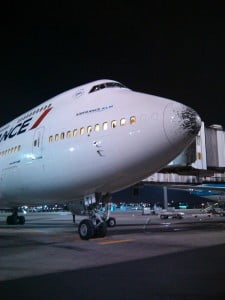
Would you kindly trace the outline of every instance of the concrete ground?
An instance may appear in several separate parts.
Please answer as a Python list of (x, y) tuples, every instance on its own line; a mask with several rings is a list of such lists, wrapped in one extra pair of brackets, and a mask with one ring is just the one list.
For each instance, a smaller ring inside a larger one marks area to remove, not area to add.
[[(0, 215), (0, 299), (134, 299), (225, 299), (225, 217), (213, 216), (192, 213), (186, 214), (182, 220), (170, 219), (162, 220), (157, 216), (142, 216), (140, 211), (115, 212), (118, 226), (109, 229), (107, 237), (82, 241), (77, 234), (77, 226), (73, 226), (71, 214), (66, 212), (50, 213), (31, 213), (26, 217), (27, 223), (23, 226), (5, 226), (5, 216)], [(78, 222), (82, 218), (76, 218)]]

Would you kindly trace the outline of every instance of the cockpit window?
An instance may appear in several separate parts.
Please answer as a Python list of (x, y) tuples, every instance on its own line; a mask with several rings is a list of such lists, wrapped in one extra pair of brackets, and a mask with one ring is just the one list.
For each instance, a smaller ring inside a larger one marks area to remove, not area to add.
[(102, 89), (107, 88), (115, 88), (113, 87), (122, 88), (126, 88), (125, 86), (120, 83), (116, 82), (105, 82), (107, 83), (100, 84), (92, 87), (89, 93), (95, 92)]

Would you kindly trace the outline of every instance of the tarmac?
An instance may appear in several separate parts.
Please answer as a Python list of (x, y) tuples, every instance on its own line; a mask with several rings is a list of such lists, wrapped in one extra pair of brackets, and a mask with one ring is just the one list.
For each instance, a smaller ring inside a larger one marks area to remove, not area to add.
[[(172, 219), (161, 220), (158, 216), (141, 215), (141, 211), (129, 211), (112, 213), (117, 221), (117, 227), (109, 228), (106, 238), (97, 238), (86, 241), (80, 240), (77, 231), (77, 225), (72, 224), (72, 216), (70, 212), (32, 213), (27, 214), (25, 225), (10, 226), (5, 224), (5, 216), (0, 213), (0, 299), (108, 299), (221, 299), (225, 299), (225, 218), (216, 215), (193, 213), (185, 214), (182, 220)], [(82, 217), (76, 217), (77, 224)]]

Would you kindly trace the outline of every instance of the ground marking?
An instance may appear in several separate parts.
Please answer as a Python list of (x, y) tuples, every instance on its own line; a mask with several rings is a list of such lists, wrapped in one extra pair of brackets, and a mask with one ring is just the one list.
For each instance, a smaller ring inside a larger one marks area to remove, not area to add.
[(124, 240), (114, 240), (108, 241), (100, 242), (97, 244), (104, 245), (108, 245), (112, 244), (125, 243), (135, 241), (132, 239), (126, 239)]

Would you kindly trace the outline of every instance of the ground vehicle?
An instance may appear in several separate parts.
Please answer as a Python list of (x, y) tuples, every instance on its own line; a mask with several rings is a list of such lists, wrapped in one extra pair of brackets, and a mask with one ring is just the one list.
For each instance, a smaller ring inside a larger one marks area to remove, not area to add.
[(160, 218), (163, 219), (168, 219), (169, 217), (171, 218), (178, 219), (182, 219), (184, 215), (184, 213), (182, 212), (176, 212), (170, 211), (172, 212), (167, 211), (165, 212), (161, 212), (160, 214)]
[(151, 211), (150, 207), (143, 207), (142, 210), (142, 215), (150, 215), (151, 213)]

